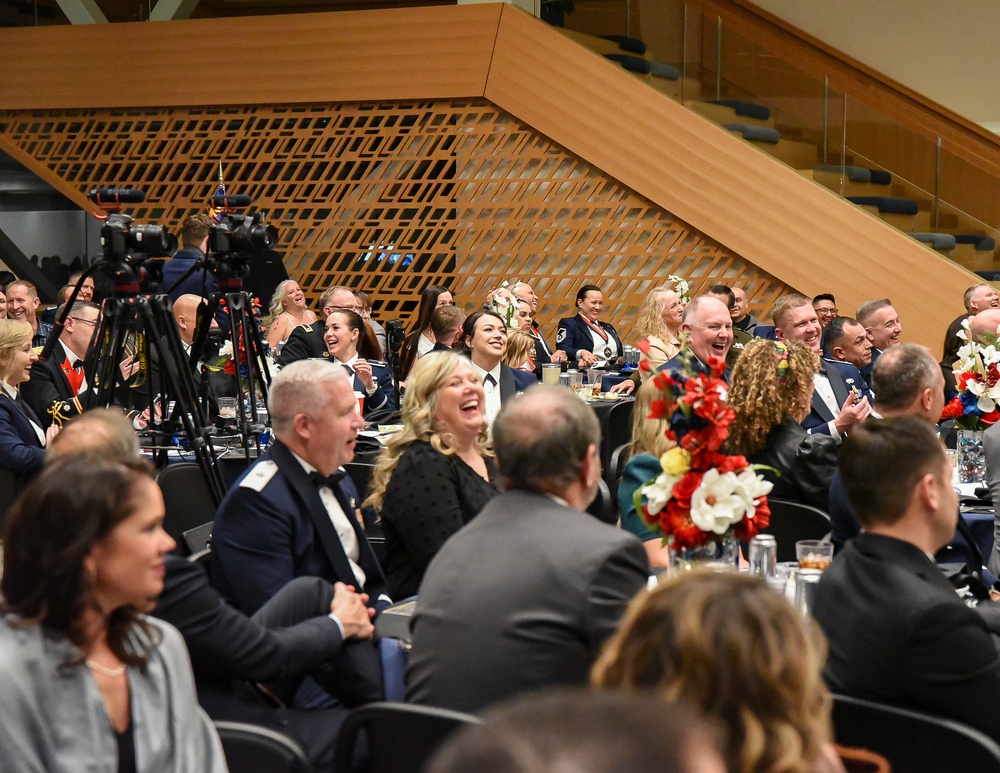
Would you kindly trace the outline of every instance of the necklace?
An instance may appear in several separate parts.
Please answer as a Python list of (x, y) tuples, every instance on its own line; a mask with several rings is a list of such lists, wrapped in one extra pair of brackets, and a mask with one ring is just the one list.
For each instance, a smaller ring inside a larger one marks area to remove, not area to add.
[(122, 676), (125, 672), (126, 668), (126, 664), (120, 664), (119, 666), (111, 668), (88, 659), (84, 662), (88, 667), (94, 671), (110, 678), (116, 678)]

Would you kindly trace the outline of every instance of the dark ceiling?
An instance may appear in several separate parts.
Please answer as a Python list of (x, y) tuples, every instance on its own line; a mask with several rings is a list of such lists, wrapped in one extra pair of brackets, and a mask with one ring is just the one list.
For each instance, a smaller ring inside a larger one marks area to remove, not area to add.
[[(202, 0), (192, 13), (190, 18), (211, 18), (330, 11), (363, 10), (441, 5), (454, 5), (456, 0)], [(70, 23), (55, 0), (0, 0), (0, 27), (19, 27)], [(110, 22), (123, 22), (142, 21), (147, 19), (155, 0), (95, 0)]]

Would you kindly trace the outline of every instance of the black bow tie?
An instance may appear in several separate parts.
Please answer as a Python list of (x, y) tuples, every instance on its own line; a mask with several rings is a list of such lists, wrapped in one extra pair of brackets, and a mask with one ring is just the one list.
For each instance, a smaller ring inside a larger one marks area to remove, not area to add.
[(338, 485), (346, 476), (346, 471), (338, 470), (328, 476), (323, 475), (317, 471), (309, 473), (310, 479), (318, 488), (327, 487), (332, 490), (336, 489)]

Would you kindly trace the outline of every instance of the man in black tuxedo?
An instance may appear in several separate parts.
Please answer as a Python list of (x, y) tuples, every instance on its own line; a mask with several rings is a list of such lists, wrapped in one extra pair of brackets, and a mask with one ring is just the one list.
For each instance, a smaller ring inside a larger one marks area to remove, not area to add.
[(30, 380), (21, 385), (21, 395), (38, 417), (46, 428), (54, 423), (60, 426), (71, 418), (83, 412), (87, 406), (87, 396), (90, 387), (83, 366), (90, 348), (95, 329), (100, 323), (100, 308), (92, 302), (78, 300), (73, 305), (57, 342), (47, 360), (38, 360), (32, 366)]
[(469, 523), (447, 541), (430, 564), (421, 585), (412, 622), (413, 646), (407, 675), (408, 699), (418, 703), (472, 712), (514, 694), (557, 684), (585, 684), (592, 664), (605, 640), (614, 632), (630, 599), (647, 585), (648, 563), (642, 543), (630, 534), (604, 524), (583, 511), (595, 497), (600, 476), (600, 428), (594, 412), (568, 390), (537, 385), (503, 408), (492, 428), (499, 471), (506, 493), (494, 499)]
[[(838, 443), (851, 429), (870, 415), (873, 398), (862, 375), (852, 364), (820, 359), (820, 371), (814, 377), (814, 389), (810, 414), (800, 423), (808, 432), (831, 435)], [(811, 300), (795, 293), (779, 297), (774, 303), (771, 314), (775, 324), (775, 337), (781, 341), (797, 341), (810, 347), (818, 356), (822, 357), (821, 345), (822, 329)]]
[(957, 496), (951, 485), (951, 468), (932, 426), (922, 418), (909, 416), (867, 422), (855, 428), (844, 442), (840, 456), (840, 470), (849, 501), (865, 529), (836, 556), (816, 587), (813, 614), (829, 640), (829, 656), (824, 674), (831, 691), (938, 715), (965, 723), (1000, 741), (1000, 656), (984, 619), (960, 599), (931, 556), (952, 539), (958, 516)]

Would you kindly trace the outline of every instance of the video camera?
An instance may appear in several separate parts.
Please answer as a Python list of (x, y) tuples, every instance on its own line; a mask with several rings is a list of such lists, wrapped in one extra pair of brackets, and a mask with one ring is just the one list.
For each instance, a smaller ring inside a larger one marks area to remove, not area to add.
[(177, 249), (177, 239), (162, 226), (150, 224), (136, 225), (133, 218), (120, 212), (125, 205), (144, 202), (144, 192), (138, 189), (94, 188), (88, 194), (89, 200), (97, 204), (104, 212), (101, 236), (104, 270), (112, 279), (113, 287), (134, 291), (158, 284), (163, 261), (151, 259), (170, 257)]
[(212, 224), (209, 235), (208, 253), (225, 255), (232, 253), (249, 252), (259, 249), (271, 249), (278, 244), (278, 232), (274, 226), (265, 224), (265, 214), (257, 212), (251, 215), (233, 213), (230, 209), (241, 209), (252, 205), (252, 198), (247, 195), (238, 195), (228, 196), (220, 194), (211, 198), (212, 207), (222, 211), (219, 222)]

